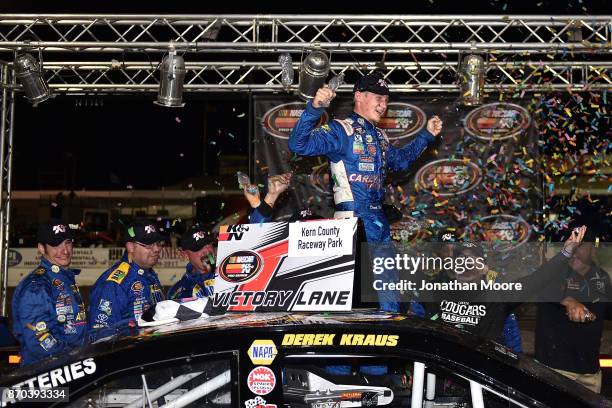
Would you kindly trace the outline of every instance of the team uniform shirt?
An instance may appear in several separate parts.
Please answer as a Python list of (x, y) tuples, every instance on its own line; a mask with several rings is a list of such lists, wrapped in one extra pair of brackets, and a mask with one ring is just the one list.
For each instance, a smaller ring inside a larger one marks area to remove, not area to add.
[(109, 336), (129, 327), (136, 327), (139, 319), (149, 308), (154, 307), (156, 303), (165, 299), (160, 282), (156, 273), (153, 269), (143, 269), (134, 262), (130, 262), (125, 253), (121, 260), (99, 277), (90, 290), (89, 321), (90, 335), (93, 340)]
[(589, 309), (597, 318), (591, 322), (572, 322), (566, 314), (566, 308), (558, 303), (538, 303), (536, 317), (536, 328), (535, 349), (536, 359), (542, 363), (554, 368), (582, 374), (591, 374), (599, 372), (599, 354), (604, 323), (605, 319), (612, 320), (612, 287), (608, 273), (597, 266), (594, 266), (583, 276), (567, 266), (564, 283), (558, 288), (560, 301), (567, 297), (572, 297)]
[[(430, 310), (430, 317), (435, 319), (462, 329), (470, 330), (479, 324), (481, 319), (488, 313), (492, 312), (490, 305), (485, 303), (463, 300), (443, 299), (438, 303), (438, 307), (434, 311)], [(509, 313), (505, 319), (502, 329), (501, 335), (495, 339), (501, 340), (503, 344), (515, 352), (522, 352), (522, 342), (520, 330), (514, 313)], [(490, 270), (485, 278), (489, 281), (500, 281), (498, 272)], [(446, 274), (440, 273), (435, 280), (437, 282), (449, 282), (450, 280)], [(478, 298), (480, 292), (474, 292), (473, 297)]]
[[(482, 291), (463, 291), (453, 297), (451, 292), (438, 302), (424, 303), (428, 319), (440, 319), (445, 322), (506, 345), (513, 350), (520, 351), (520, 333), (517, 326), (513, 327), (514, 317), (509, 317), (514, 309), (521, 304), (513, 301), (514, 293), (510, 291), (496, 291), (484, 290)], [(552, 283), (559, 281), (559, 275), (561, 268), (567, 267), (568, 258), (561, 254), (558, 254), (532, 274), (513, 281), (523, 285), (522, 297), (527, 297), (536, 295)], [(489, 276), (489, 280), (495, 280), (496, 276)]]
[(196, 298), (209, 297), (214, 294), (215, 273), (213, 269), (208, 273), (201, 273), (195, 269), (191, 263), (186, 264), (186, 271), (182, 278), (172, 286), (168, 292), (167, 297), (170, 300), (186, 298)]
[(427, 129), (421, 130), (411, 142), (400, 148), (392, 147), (383, 131), (356, 113), (343, 120), (333, 120), (328, 124), (315, 128), (325, 108), (314, 108), (310, 100), (289, 138), (289, 148), (292, 152), (306, 156), (326, 155), (330, 162), (330, 168), (333, 185), (336, 218), (356, 216), (363, 220), (368, 242), (390, 242), (389, 226), (382, 208), (385, 193), (384, 184), (388, 169), (392, 171), (402, 171), (408, 169), (435, 138)]
[(68, 351), (83, 344), (85, 340), (87, 331), (87, 323), (85, 307), (77, 286), (75, 282), (75, 277), (80, 271), (62, 267), (53, 264), (47, 259), (42, 256), (40, 265), (20, 282), (16, 288), (12, 302), (13, 326), (14, 333), (22, 348), (22, 365), (28, 365), (49, 356)]
[(263, 200), (262, 200), (260, 205), (256, 208), (252, 208), (249, 215), (249, 223), (253, 224), (266, 223), (272, 221), (273, 212), (271, 207)]

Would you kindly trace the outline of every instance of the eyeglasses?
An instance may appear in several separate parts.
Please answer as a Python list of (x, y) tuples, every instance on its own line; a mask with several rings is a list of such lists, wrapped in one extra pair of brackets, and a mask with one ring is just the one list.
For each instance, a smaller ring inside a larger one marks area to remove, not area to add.
[(155, 248), (156, 247), (160, 249), (164, 248), (165, 247), (165, 243), (162, 241), (157, 242), (150, 244), (147, 245), (137, 241), (135, 241), (135, 243), (144, 248), (148, 250), (151, 250)]

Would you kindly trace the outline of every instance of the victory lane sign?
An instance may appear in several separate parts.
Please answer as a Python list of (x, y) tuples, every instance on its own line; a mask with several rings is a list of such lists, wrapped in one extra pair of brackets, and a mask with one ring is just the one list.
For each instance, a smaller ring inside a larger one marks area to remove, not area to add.
[(219, 235), (218, 257), (219, 261), (216, 272), (215, 293), (207, 311), (215, 313), (256, 311), (261, 312), (300, 311), (351, 311), (355, 260), (355, 241), (357, 226), (357, 218), (348, 218), (290, 223), (278, 222), (221, 227), (224, 234)]

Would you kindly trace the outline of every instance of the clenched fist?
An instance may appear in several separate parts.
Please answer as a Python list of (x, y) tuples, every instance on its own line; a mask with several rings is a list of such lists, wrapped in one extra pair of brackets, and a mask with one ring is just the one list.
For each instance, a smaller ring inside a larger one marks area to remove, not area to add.
[(436, 136), (441, 132), (443, 123), (440, 118), (436, 115), (429, 119), (427, 123), (427, 130), (434, 136)]
[(272, 208), (275, 202), (282, 193), (287, 190), (292, 174), (290, 173), (286, 173), (278, 175), (270, 176), (268, 179), (268, 193), (264, 199)]
[(318, 89), (314, 97), (312, 104), (313, 108), (317, 108), (329, 106), (330, 102), (336, 97), (336, 93), (330, 89), (326, 86)]

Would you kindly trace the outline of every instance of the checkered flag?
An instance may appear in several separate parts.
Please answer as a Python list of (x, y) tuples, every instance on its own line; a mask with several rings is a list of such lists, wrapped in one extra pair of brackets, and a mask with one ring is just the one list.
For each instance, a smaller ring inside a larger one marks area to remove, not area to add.
[(204, 313), (204, 309), (208, 301), (208, 298), (187, 298), (185, 299), (169, 300), (158, 302), (155, 306), (144, 313), (139, 321), (139, 326), (153, 326), (159, 324), (190, 320), (209, 317)]
[(256, 408), (262, 406), (266, 404), (265, 398), (264, 400), (261, 396), (256, 397), (256, 398), (245, 401), (245, 404), (246, 408)]

